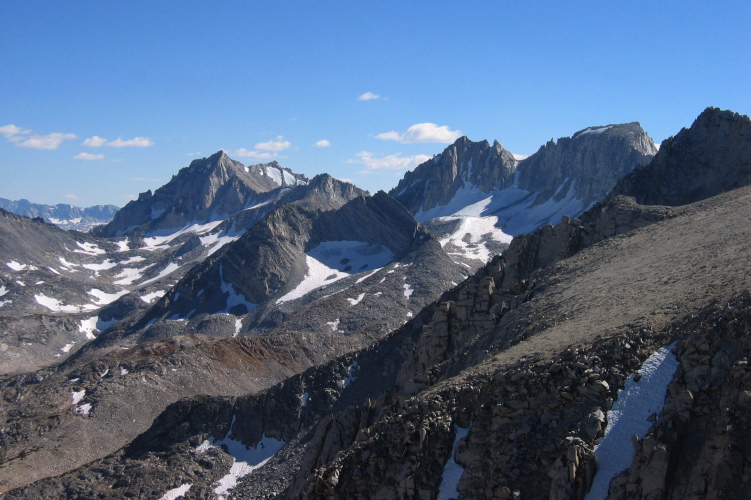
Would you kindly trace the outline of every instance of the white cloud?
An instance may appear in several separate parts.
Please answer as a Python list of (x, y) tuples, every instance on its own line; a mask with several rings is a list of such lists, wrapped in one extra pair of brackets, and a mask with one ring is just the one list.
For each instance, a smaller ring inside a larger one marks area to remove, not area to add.
[(19, 142), (18, 141), (18, 146), (27, 148), (49, 150), (57, 149), (63, 141), (75, 139), (77, 136), (74, 134), (53, 133), (46, 135), (34, 135)]
[(73, 157), (74, 159), (89, 160), (100, 160), (105, 158), (105, 155), (101, 154), (91, 154), (89, 153), (83, 152), (78, 154)]
[(74, 194), (66, 194), (64, 197), (68, 199), (77, 200), (83, 199), (81, 197)]
[(0, 133), (7, 139), (13, 142), (21, 141), (21, 138), (16, 136), (30, 134), (32, 130), (26, 130), (12, 124), (0, 127)]
[(265, 160), (277, 158), (277, 153), (273, 152), (261, 152), (252, 150), (248, 150), (245, 148), (240, 148), (235, 151), (234, 156)]
[(403, 144), (420, 143), (443, 143), (450, 144), (463, 135), (459, 130), (453, 131), (446, 126), (441, 126), (431, 123), (420, 123), (411, 126), (403, 134), (393, 131), (382, 133), (375, 136), (376, 138), (384, 140), (393, 140)]
[(283, 136), (277, 136), (276, 140), (265, 142), (255, 144), (254, 148), (259, 150), (268, 151), (278, 152), (282, 151), (291, 147), (291, 142), (285, 141)]
[(366, 92), (359, 96), (357, 100), (359, 101), (363, 101), (376, 100), (381, 98), (381, 96), (377, 94), (370, 92)]
[(107, 145), (111, 147), (148, 147), (154, 145), (154, 143), (151, 139), (143, 137), (136, 137), (129, 140), (123, 140), (119, 138), (113, 141), (108, 142)]
[(426, 155), (417, 155), (406, 157), (401, 156), (402, 153), (397, 153), (378, 158), (374, 157), (374, 153), (363, 151), (356, 155), (360, 158), (356, 160), (349, 160), (350, 163), (358, 163), (364, 165), (365, 170), (358, 173), (374, 173), (383, 170), (404, 170), (413, 168), (422, 163), (432, 158)]
[(316, 142), (314, 145), (316, 147), (322, 148), (323, 147), (328, 147), (331, 145), (330, 141), (324, 139)]
[(100, 147), (104, 145), (108, 142), (107, 139), (102, 138), (98, 136), (94, 136), (84, 140), (82, 144), (85, 146), (92, 147)]

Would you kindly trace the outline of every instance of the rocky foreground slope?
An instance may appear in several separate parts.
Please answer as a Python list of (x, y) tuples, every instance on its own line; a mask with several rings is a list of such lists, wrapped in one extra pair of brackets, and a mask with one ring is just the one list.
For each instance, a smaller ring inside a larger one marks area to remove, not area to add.
[[(8, 493), (6, 497), (100, 497), (203, 498), (231, 493), (237, 498), (499, 498), (583, 498), (592, 484), (610, 483), (610, 498), (745, 498), (750, 479), (747, 411), (751, 393), (747, 335), (751, 321), (751, 266), (746, 258), (751, 248), (751, 187), (741, 187), (723, 194), (706, 192), (686, 196), (692, 203), (673, 207), (637, 204), (624, 192), (611, 196), (579, 219), (568, 219), (514, 241), (507, 251), (373, 347), (308, 370), (263, 392), (239, 398), (192, 398), (171, 405), (142, 436), (109, 456), (70, 473)], [(628, 432), (624, 449), (636, 452), (625, 473), (615, 478), (597, 476), (608, 470), (594, 448), (614, 416), (608, 413), (624, 383), (649, 391), (655, 371), (668, 370), (664, 407), (646, 407), (647, 434), (632, 440)], [(722, 144), (748, 129), (748, 119), (709, 108), (688, 131), (710, 123), (704, 142), (686, 142), (687, 148), (735, 148), (741, 158), (751, 145)], [(663, 148), (648, 168), (670, 178), (672, 168), (692, 168), (671, 158), (684, 154), (677, 148)], [(746, 165), (720, 158), (709, 164), (717, 178), (731, 176)], [(254, 471), (251, 467), (267, 458), (266, 466)]]

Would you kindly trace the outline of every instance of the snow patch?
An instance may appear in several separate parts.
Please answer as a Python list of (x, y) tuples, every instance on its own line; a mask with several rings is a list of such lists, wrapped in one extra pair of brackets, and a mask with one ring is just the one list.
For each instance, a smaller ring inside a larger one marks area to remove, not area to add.
[(98, 271), (110, 269), (117, 266), (118, 264), (108, 259), (103, 262), (99, 264), (84, 264), (81, 266), (89, 270)]
[(86, 339), (91, 340), (95, 339), (96, 337), (94, 333), (97, 329), (98, 316), (93, 316), (92, 318), (86, 319), (80, 321), (79, 332), (85, 335)]
[(607, 414), (608, 424), (603, 437), (595, 450), (595, 457), (598, 468), (591, 488), (585, 500), (606, 499), (611, 479), (630, 466), (634, 453), (631, 439), (634, 434), (642, 440), (652, 424), (648, 419), (654, 412), (659, 415), (662, 410), (667, 389), (679, 365), (678, 361), (672, 351), (676, 343), (659, 349), (646, 360), (639, 371), (641, 375), (640, 382), (635, 382), (633, 374), (627, 381), (624, 388), (619, 391), (617, 400)]
[(126, 368), (121, 368), (120, 372), (120, 376), (124, 376), (128, 374), (129, 372), (130, 371)]
[(483, 242), (485, 238), (503, 243), (511, 243), (512, 237), (496, 227), (499, 218), (492, 216), (482, 217), (472, 216), (453, 216), (439, 218), (439, 220), (446, 221), (459, 221), (458, 227), (451, 235), (439, 241), (443, 248), (449, 243), (461, 250), (462, 255), (469, 258), (476, 259), (486, 262), (490, 259), (490, 252)]
[(71, 395), (72, 401), (72, 405), (76, 405), (81, 402), (83, 398), (84, 398), (86, 393), (85, 389), (82, 390), (77, 392), (72, 392)]
[(355, 370), (358, 366), (357, 361), (353, 361), (348, 368), (348, 377), (342, 380), (342, 386), (346, 388), (347, 387), (357, 380), (357, 378), (354, 374)]
[(0, 286), (0, 297), (4, 296), (7, 292), (7, 288), (6, 290), (5, 286)]
[(114, 278), (121, 278), (113, 282), (114, 284), (123, 285), (130, 285), (135, 281), (142, 278), (142, 272), (147, 269), (153, 266), (155, 264), (151, 264), (141, 268), (125, 268), (120, 271)]
[(389, 249), (381, 245), (358, 241), (328, 241), (320, 244), (306, 254), (306, 262), (308, 270), (302, 282), (291, 291), (277, 300), (277, 304), (297, 299), (318, 288), (335, 282), (354, 274), (366, 271), (378, 270), (393, 261), (395, 256)]
[(64, 305), (57, 299), (40, 294), (36, 294), (34, 297), (36, 302), (54, 312), (69, 313), (75, 313), (97, 309), (97, 307), (89, 304), (77, 306), (75, 305)]
[(141, 300), (148, 304), (155, 300), (155, 299), (163, 297), (165, 295), (166, 291), (162, 290), (158, 290), (151, 293), (139, 297)]
[(73, 250), (74, 253), (81, 253), (89, 255), (99, 255), (107, 253), (95, 244), (86, 242), (82, 243), (80, 242), (76, 242), (80, 249)]
[(458, 485), (464, 471), (463, 467), (456, 463), (455, 458), (459, 442), (468, 435), (469, 428), (464, 428), (454, 425), (456, 435), (454, 441), (451, 455), (444, 468), (437, 498), (437, 500), (449, 500), (453, 498), (459, 498)]
[(610, 129), (614, 126), (610, 125), (609, 126), (593, 127), (589, 127), (586, 129), (575, 135), (575, 137), (579, 137), (584, 135), (593, 134), (599, 134), (606, 131)]
[(118, 248), (117, 252), (124, 252), (130, 250), (129, 245), (129, 240), (127, 237), (126, 239), (122, 241), (114, 242), (117, 244)]
[(84, 416), (89, 414), (90, 410), (92, 409), (92, 405), (88, 403), (86, 403), (79, 406), (78, 406), (74, 409), (74, 413)]
[(64, 266), (68, 267), (69, 268), (77, 267), (79, 265), (77, 264), (68, 262), (62, 257), (58, 257), (59, 262)]
[(192, 486), (191, 482), (178, 487), (167, 491), (159, 500), (175, 500), (182, 497), (189, 491)]
[(91, 289), (88, 293), (96, 298), (94, 303), (101, 306), (106, 305), (113, 302), (124, 295), (125, 295), (129, 292), (127, 290), (123, 290), (119, 292), (113, 293), (107, 293), (98, 289)]
[(16, 261), (11, 261), (6, 264), (7, 266), (13, 270), (18, 272), (26, 269), (27, 266), (25, 264), (21, 264)]
[(335, 332), (337, 332), (340, 321), (341, 320), (337, 318), (336, 320), (329, 322), (325, 323)]
[(411, 285), (405, 283), (403, 286), (404, 290), (403, 292), (405, 297), (409, 298), (412, 294), (414, 291), (414, 290), (411, 286)]
[(357, 298), (358, 299), (348, 298), (347, 299), (352, 307), (356, 305), (362, 301), (365, 295), (365, 293), (361, 293)]
[(75, 342), (71, 343), (69, 343), (62, 347), (61, 350), (64, 353), (68, 353), (75, 344)]
[(226, 306), (223, 312), (229, 313), (231, 309), (239, 305), (244, 306), (249, 313), (257, 307), (257, 304), (248, 301), (244, 295), (237, 292), (232, 284), (225, 282), (223, 278), (222, 266), (220, 263), (219, 273), (221, 280), (221, 292), (228, 294), (226, 301)]
[(239, 334), (242, 328), (242, 319), (240, 318), (236, 318), (235, 321), (235, 331), (233, 335), (233, 337), (237, 337)]
[(171, 261), (158, 275), (139, 284), (140, 287), (158, 280), (166, 276), (179, 269), (180, 265)]
[(234, 460), (229, 472), (215, 483), (214, 493), (218, 499), (228, 499), (230, 489), (235, 488), (239, 480), (265, 465), (281, 448), (285, 446), (287, 442), (268, 437), (264, 433), (260, 442), (253, 447), (248, 447), (238, 441), (227, 438), (219, 441), (215, 440), (211, 443), (206, 439), (195, 451), (204, 452), (213, 447), (223, 447)]

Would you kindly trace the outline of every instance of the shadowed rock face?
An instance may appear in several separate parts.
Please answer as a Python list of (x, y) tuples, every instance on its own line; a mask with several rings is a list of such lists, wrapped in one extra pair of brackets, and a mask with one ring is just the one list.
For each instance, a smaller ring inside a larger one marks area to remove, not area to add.
[(517, 168), (519, 175), (518, 187), (536, 193), (539, 201), (550, 199), (557, 195), (563, 197), (568, 190), (570, 183), (575, 183), (577, 198), (583, 199), (586, 207), (602, 199), (612, 188), (618, 180), (638, 165), (649, 163), (657, 150), (652, 140), (637, 122), (624, 124), (591, 127), (576, 133), (570, 138), (561, 138), (556, 142), (550, 141), (527, 159), (521, 161)]
[(682, 129), (678, 134), (663, 141), (659, 151), (652, 163), (639, 167), (619, 181), (610, 196), (624, 195), (634, 197), (637, 203), (645, 205), (662, 205), (677, 206), (701, 200), (751, 183), (751, 120), (746, 116), (710, 107), (701, 113), (689, 129)]

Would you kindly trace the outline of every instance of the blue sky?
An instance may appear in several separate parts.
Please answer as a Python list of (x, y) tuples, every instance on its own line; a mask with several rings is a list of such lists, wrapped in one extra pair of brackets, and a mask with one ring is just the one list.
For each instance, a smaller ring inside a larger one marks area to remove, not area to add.
[(549, 139), (568, 136), (588, 126), (637, 121), (658, 142), (688, 126), (707, 105), (751, 114), (751, 45), (747, 39), (751, 8), (747, 2), (451, 2), (217, 1), (4, 2), (0, 19), (0, 197), (84, 206), (109, 203), (121, 206), (140, 192), (159, 187), (190, 161), (221, 149), (247, 165), (273, 160), (310, 177), (325, 171), (373, 192), (393, 188), (407, 169), (442, 150), (460, 134), (473, 140), (496, 139), (511, 152), (530, 155)]

